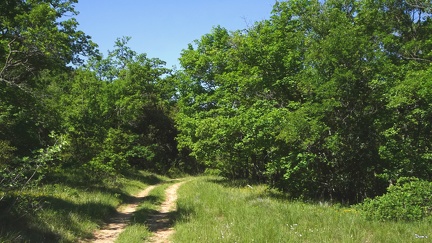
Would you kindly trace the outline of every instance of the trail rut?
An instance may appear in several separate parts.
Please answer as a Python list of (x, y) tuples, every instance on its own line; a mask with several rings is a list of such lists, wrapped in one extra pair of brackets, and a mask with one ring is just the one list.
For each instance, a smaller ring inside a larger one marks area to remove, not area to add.
[[(170, 242), (169, 238), (174, 232), (172, 225), (170, 214), (176, 211), (177, 189), (187, 181), (182, 181), (169, 186), (165, 191), (166, 199), (161, 205), (157, 213), (154, 214), (149, 217), (147, 225), (149, 229), (154, 234), (145, 242), (160, 243), (166, 243)], [(142, 202), (157, 185), (153, 185), (148, 187), (135, 196), (133, 202), (120, 207), (117, 209), (117, 213), (111, 218), (105, 226), (101, 229), (94, 233), (94, 238), (90, 241), (84, 241), (86, 242), (105, 243), (114, 242), (122, 231), (127, 227), (133, 214), (136, 210), (138, 205)]]
[(132, 215), (136, 210), (137, 207), (150, 192), (152, 190), (157, 186), (153, 185), (148, 187), (135, 196), (133, 202), (120, 207), (117, 209), (117, 213), (113, 216), (103, 228), (96, 232), (95, 232), (93, 240), (91, 242), (99, 243), (103, 243), (114, 242), (120, 233), (125, 229), (129, 222)]
[(176, 211), (177, 189), (187, 181), (183, 181), (172, 185), (165, 190), (166, 196), (166, 200), (162, 203), (158, 213), (154, 214), (149, 218), (148, 227), (155, 234), (147, 241), (154, 243), (166, 243), (170, 242), (170, 237), (174, 232), (172, 225), (170, 214)]

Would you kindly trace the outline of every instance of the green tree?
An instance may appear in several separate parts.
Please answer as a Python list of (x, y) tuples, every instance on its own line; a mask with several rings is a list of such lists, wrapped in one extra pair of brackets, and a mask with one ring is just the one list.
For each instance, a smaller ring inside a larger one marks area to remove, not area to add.
[(77, 2), (76, 0), (45, 0), (43, 1), (3, 1), (0, 5), (1, 12), (0, 21), (1, 38), (0, 43), (0, 81), (4, 83), (22, 88), (31, 87), (34, 80), (35, 74), (47, 68), (51, 69), (55, 68), (64, 68), (67, 64), (72, 63), (77, 64), (82, 62), (80, 55), (87, 55), (93, 52), (95, 45), (90, 41), (90, 37), (77, 30), (78, 22), (73, 18), (64, 17), (72, 14), (76, 14), (73, 4)]
[(143, 168), (165, 173), (177, 163), (177, 147), (174, 139), (177, 132), (174, 126), (172, 116), (175, 106), (174, 91), (174, 80), (169, 70), (164, 67), (166, 63), (156, 58), (150, 59), (144, 54), (137, 54), (126, 45), (130, 38), (124, 37), (116, 41), (114, 50), (110, 52), (106, 58), (101, 55), (93, 56), (84, 67), (75, 71), (69, 85), (63, 88), (62, 103), (63, 128), (69, 139), (69, 157), (67, 161), (63, 161), (64, 165), (83, 168), (92, 172), (87, 175), (101, 175), (114, 176), (125, 171), (131, 167)]
[(0, 6), (0, 78), (0, 132), (1, 142), (0, 151), (1, 157), (0, 190), (7, 198), (9, 190), (23, 189), (44, 176), (49, 170), (60, 154), (65, 143), (61, 135), (56, 135), (61, 126), (61, 111), (54, 101), (60, 100), (59, 93), (55, 91), (59, 80), (70, 75), (72, 68), (67, 65), (82, 63), (81, 57), (93, 53), (96, 46), (82, 31), (77, 30), (78, 24), (74, 18), (70, 17), (76, 14), (73, 4), (77, 1), (56, 0), (38, 1), (19, 1), (1, 1)]
[(292, 195), (339, 200), (352, 203), (384, 192), (389, 180), (402, 176), (430, 177), (430, 171), (426, 167), (430, 159), (429, 142), (430, 123), (427, 94), (430, 57), (430, 6), (426, 3), (403, 1), (357, 1), (335, 0), (322, 2), (301, 0), (276, 3), (271, 18), (257, 23), (247, 30), (228, 33), (224, 28), (217, 27), (183, 51), (180, 61), (184, 69), (179, 84), (179, 113), (176, 121), (180, 132), (178, 139), (181, 148), (185, 147), (191, 150), (191, 154), (211, 167), (219, 169), (226, 176), (265, 180)]
[(410, 71), (405, 78), (390, 90), (389, 95), (389, 102), (387, 106), (391, 115), (385, 118), (386, 129), (382, 131), (383, 142), (380, 148), (380, 155), (389, 164), (383, 175), (386, 179), (394, 181), (400, 177), (413, 176), (427, 180), (432, 180), (432, 172), (430, 166), (432, 155), (430, 146), (432, 143), (431, 139), (432, 131), (431, 119), (432, 117), (431, 102), (432, 92), (431, 74), (432, 68), (420, 71)]
[(52, 0), (48, 1), (1, 1), (0, 6), (2, 14), (0, 18), (0, 117), (0, 133), (5, 141), (15, 149), (14, 155), (28, 156), (35, 150), (47, 145), (51, 142), (49, 135), (51, 131), (56, 129), (58, 114), (53, 107), (48, 105), (50, 99), (46, 90), (52, 79), (47, 76), (49, 72), (55, 75), (71, 71), (66, 65), (72, 63), (77, 64), (81, 61), (80, 56), (93, 53), (95, 46), (91, 41), (89, 36), (78, 30), (76, 20), (67, 16), (76, 14), (73, 7), (74, 1)]

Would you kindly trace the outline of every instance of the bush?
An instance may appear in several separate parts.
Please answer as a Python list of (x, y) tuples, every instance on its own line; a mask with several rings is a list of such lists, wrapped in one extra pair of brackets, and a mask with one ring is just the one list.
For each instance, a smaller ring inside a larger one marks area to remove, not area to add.
[(370, 219), (385, 221), (411, 221), (420, 220), (428, 218), (432, 219), (432, 182), (425, 181), (414, 178), (403, 177), (399, 179), (395, 185), (390, 185), (387, 190), (387, 193), (373, 199), (368, 199), (358, 206), (359, 208), (369, 220)]

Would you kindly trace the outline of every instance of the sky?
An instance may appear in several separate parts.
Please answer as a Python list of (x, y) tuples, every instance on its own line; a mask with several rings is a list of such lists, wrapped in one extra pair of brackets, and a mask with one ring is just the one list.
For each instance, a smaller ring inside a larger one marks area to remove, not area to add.
[(158, 58), (166, 62), (168, 68), (176, 67), (180, 68), (178, 59), (182, 50), (187, 48), (188, 44), (206, 34), (211, 32), (212, 27), (220, 26), (232, 31), (248, 28), (258, 21), (270, 18), (272, 8), (276, 0), (152, 0), (80, 0), (74, 7), (80, 13), (75, 17), (79, 24), (78, 29), (91, 36), (93, 41), (99, 45), (99, 50), (106, 55), (108, 50), (112, 50), (116, 39), (125, 36), (131, 36), (128, 46), (138, 53), (146, 53), (148, 58)]

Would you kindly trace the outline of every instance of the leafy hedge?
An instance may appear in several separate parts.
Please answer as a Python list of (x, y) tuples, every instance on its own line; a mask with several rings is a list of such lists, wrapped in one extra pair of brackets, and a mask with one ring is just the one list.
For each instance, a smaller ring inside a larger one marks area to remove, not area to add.
[(366, 217), (370, 219), (385, 221), (412, 221), (426, 219), (432, 219), (432, 182), (430, 182), (411, 177), (403, 177), (398, 180), (396, 184), (389, 186), (387, 193), (373, 199), (366, 199), (359, 207)]

